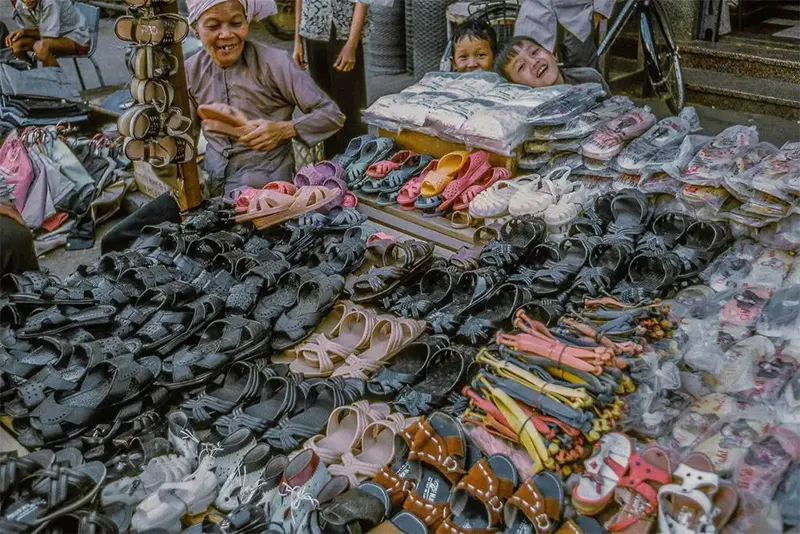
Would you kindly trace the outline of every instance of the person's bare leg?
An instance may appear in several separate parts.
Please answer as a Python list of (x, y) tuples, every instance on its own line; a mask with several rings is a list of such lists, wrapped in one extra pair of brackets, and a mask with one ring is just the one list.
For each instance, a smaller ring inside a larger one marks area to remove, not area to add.
[(57, 57), (67, 55), (75, 55), (78, 51), (78, 45), (70, 39), (62, 37), (57, 38), (44, 38), (36, 42), (33, 46), (33, 50), (38, 60), (46, 67), (54, 67), (58, 66)]

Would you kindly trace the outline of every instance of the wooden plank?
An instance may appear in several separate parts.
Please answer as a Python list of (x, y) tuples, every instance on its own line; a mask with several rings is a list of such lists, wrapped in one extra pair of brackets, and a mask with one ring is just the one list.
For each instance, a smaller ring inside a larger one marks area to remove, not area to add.
[[(457, 229), (453, 227), (448, 218), (444, 217), (423, 217), (421, 210), (403, 210), (398, 205), (386, 206), (379, 206), (374, 199), (361, 193), (357, 193), (359, 200), (359, 207), (369, 207), (373, 211), (380, 212), (397, 219), (404, 221), (403, 226), (392, 225), (399, 230), (405, 231), (404, 226), (414, 230), (418, 227), (442, 236), (447, 237), (450, 243), (460, 242), (459, 247), (465, 244), (473, 245), (474, 228)], [(379, 222), (380, 215), (376, 215), (373, 219)]]
[[(203, 199), (199, 179), (199, 173), (196, 159), (178, 165), (178, 174), (183, 183), (182, 191), (185, 196), (186, 207), (190, 209), (199, 205)], [(177, 57), (179, 68), (172, 81), (175, 92), (175, 106), (179, 107), (184, 116), (191, 117), (190, 102), (181, 43), (172, 44), (172, 54)], [(172, 2), (165, 5), (162, 12), (178, 15), (178, 2)]]
[(362, 199), (359, 204), (359, 210), (372, 221), (398, 232), (420, 239), (426, 240), (452, 251), (456, 251), (466, 245), (471, 245), (474, 229), (453, 229), (445, 218), (422, 218), (419, 211), (411, 212), (394, 207), (378, 207), (371, 201)]
[[(388, 130), (378, 129), (378, 135), (395, 139), (398, 147), (415, 152), (428, 154), (436, 158), (440, 158), (445, 155), (451, 152), (468, 150), (467, 145), (447, 141), (418, 132), (407, 130), (403, 130), (399, 134)], [(517, 171), (518, 163), (518, 148), (514, 157), (489, 152), (489, 163), (493, 166), (506, 168), (513, 172)]]

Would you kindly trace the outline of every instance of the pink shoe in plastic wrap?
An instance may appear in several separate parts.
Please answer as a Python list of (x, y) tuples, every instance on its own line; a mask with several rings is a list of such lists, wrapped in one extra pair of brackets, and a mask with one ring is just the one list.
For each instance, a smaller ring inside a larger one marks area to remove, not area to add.
[(585, 158), (603, 161), (608, 161), (621, 152), (626, 142), (641, 135), (656, 123), (656, 117), (647, 108), (637, 109), (624, 113), (608, 122), (588, 138), (581, 143), (581, 152)]

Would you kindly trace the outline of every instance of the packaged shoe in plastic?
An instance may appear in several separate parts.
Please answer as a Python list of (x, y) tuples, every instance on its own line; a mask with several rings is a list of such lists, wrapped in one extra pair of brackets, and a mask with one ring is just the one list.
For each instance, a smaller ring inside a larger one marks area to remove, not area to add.
[(687, 107), (676, 117), (670, 117), (660, 121), (622, 150), (617, 159), (617, 164), (622, 171), (629, 173), (638, 174), (641, 169), (668, 146), (680, 143), (688, 134), (700, 129), (699, 119), (693, 107)]
[(620, 115), (606, 123), (581, 143), (581, 152), (586, 163), (586, 158), (603, 161), (608, 161), (621, 152), (626, 142), (641, 135), (656, 123), (656, 116), (650, 112), (649, 107), (634, 109)]
[(740, 125), (736, 125), (728, 128), (716, 136), (699, 151), (691, 160), (686, 167), (681, 170), (679, 178), (682, 182), (696, 185), (721, 186), (724, 176), (732, 173), (736, 165), (736, 158), (745, 148), (758, 142), (758, 133), (755, 127), (748, 127)]
[(603, 102), (598, 106), (575, 117), (562, 126), (537, 128), (534, 133), (535, 139), (580, 139), (588, 135), (601, 125), (636, 106), (627, 96), (613, 96)]
[(564, 93), (531, 110), (527, 115), (526, 122), (529, 126), (550, 126), (564, 124), (570, 120), (595, 106), (596, 102), (605, 94), (601, 85), (596, 83), (586, 83), (588, 84), (573, 85)]

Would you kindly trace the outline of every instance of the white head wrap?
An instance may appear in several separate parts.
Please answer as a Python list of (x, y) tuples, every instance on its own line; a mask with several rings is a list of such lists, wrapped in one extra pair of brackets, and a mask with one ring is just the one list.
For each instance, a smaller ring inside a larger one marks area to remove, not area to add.
[[(277, 6), (275, 0), (238, 0), (243, 6), (246, 18), (248, 23), (260, 20), (277, 13)], [(197, 22), (202, 14), (209, 9), (228, 0), (187, 0), (189, 10), (188, 21), (191, 26)]]

